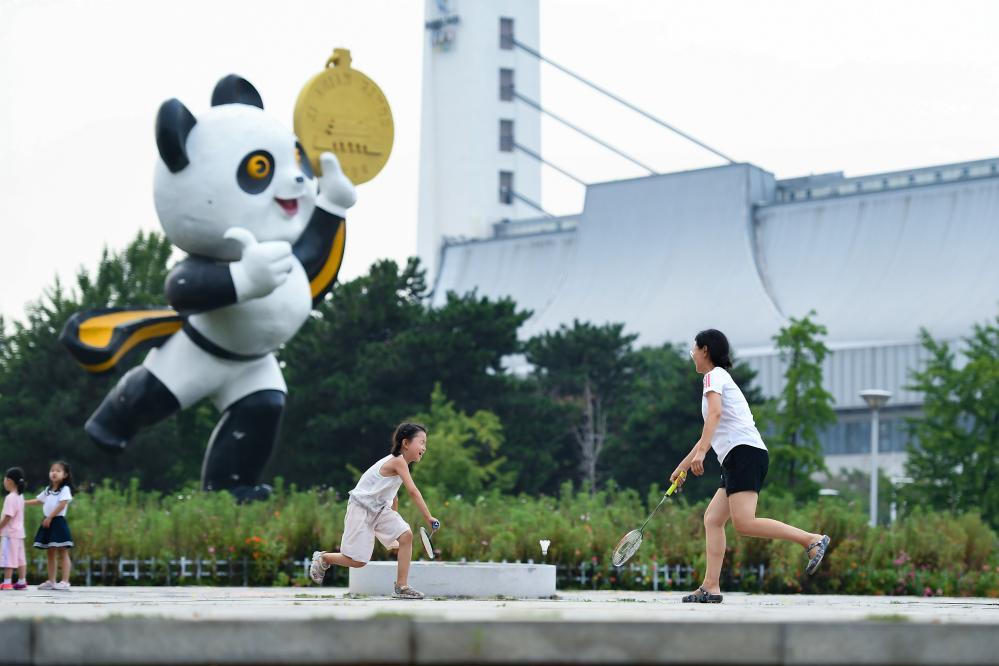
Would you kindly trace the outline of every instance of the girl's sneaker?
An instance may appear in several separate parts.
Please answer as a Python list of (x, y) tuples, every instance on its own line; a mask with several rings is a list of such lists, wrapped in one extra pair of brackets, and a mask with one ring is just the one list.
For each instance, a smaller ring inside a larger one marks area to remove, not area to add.
[(11, 590), (15, 589), (14, 588), (13, 584), (9, 583), (4, 583), (0, 584), (0, 591)]
[(13, 587), (14, 590), (27, 590), (28, 586), (27, 583), (19, 581), (19, 582), (14, 584)]
[(37, 590), (52, 590), (56, 587), (54, 582), (48, 580), (37, 586)]
[(56, 583), (53, 587), (54, 590), (67, 591), (71, 589), (71, 585), (69, 582), (61, 581)]
[(394, 598), (411, 599), (424, 599), (424, 594), (414, 589), (408, 585), (402, 586), (400, 587), (396, 582), (394, 588)]
[(325, 574), (331, 565), (324, 563), (321, 558), (324, 553), (323, 551), (315, 551), (312, 556), (312, 559), (309, 571), (309, 575), (313, 582), (320, 584), (323, 582)]

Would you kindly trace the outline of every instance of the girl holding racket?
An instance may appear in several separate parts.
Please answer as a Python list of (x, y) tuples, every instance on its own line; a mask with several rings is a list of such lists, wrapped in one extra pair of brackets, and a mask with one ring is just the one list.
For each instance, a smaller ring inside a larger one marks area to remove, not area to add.
[(431, 514), (411, 476), (409, 465), (421, 460), (427, 450), (427, 432), (424, 426), (413, 423), (402, 423), (396, 428), (392, 438), (391, 452), (368, 468), (350, 493), (344, 523), (344, 530), (339, 553), (317, 551), (313, 553), (310, 576), (314, 582), (321, 583), (327, 569), (334, 564), (355, 568), (364, 567), (371, 558), (376, 537), (387, 549), (398, 548), (397, 578), (394, 586), (395, 598), (420, 599), (425, 596), (407, 584), (412, 554), (413, 532), (398, 512), (398, 490), (403, 485), (429, 525), (436, 529), (441, 524)]
[(704, 473), (704, 459), (709, 448), (714, 448), (722, 468), (721, 483), (704, 514), (707, 566), (701, 586), (693, 593), (682, 598), (685, 603), (718, 603), (722, 601), (719, 578), (726, 547), (725, 524), (731, 519), (738, 535), (787, 540), (800, 544), (805, 550), (808, 560), (805, 570), (808, 575), (812, 575), (821, 562), (829, 546), (829, 536), (805, 531), (777, 521), (756, 516), (758, 497), (768, 470), (769, 455), (752, 416), (747, 401), (727, 370), (731, 367), (729, 343), (724, 334), (714, 329), (709, 329), (696, 334), (694, 347), (689, 351), (697, 372), (703, 375), (702, 410), (704, 425), (702, 436), (672, 474), (670, 481), (685, 482), (684, 474), (688, 469), (698, 476)]

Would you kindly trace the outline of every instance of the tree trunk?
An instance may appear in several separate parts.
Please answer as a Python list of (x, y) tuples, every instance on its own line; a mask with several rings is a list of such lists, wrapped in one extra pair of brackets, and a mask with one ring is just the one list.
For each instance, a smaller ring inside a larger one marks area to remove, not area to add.
[(581, 470), (584, 481), (588, 482), (591, 494), (596, 491), (596, 469), (598, 460), (606, 439), (607, 431), (607, 416), (603, 409), (601, 396), (593, 391), (588, 377), (583, 386), (583, 417), (581, 422), (576, 428), (574, 434), (581, 453)]

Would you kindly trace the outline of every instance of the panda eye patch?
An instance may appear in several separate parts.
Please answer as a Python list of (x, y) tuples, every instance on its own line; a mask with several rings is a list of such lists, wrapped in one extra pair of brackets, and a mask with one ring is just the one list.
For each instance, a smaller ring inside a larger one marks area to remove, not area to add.
[(256, 150), (246, 155), (241, 162), (237, 171), (237, 182), (243, 190), (251, 194), (258, 194), (267, 189), (273, 177), (274, 169), (274, 159), (271, 153), (263, 150)]
[(305, 176), (311, 180), (315, 177), (310, 160), (304, 148), (300, 143), (296, 142), (296, 159)]

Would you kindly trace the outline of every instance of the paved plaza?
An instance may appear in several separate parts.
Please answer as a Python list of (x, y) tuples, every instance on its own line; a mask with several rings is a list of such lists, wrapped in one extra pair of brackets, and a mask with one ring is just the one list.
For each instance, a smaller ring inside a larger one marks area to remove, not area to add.
[(429, 620), (466, 621), (559, 620), (563, 621), (634, 622), (822, 622), (893, 621), (898, 622), (999, 624), (999, 599), (805, 595), (726, 594), (723, 604), (682, 604), (683, 592), (559, 592), (555, 599), (427, 599), (416, 601), (371, 596), (354, 597), (344, 588), (267, 588), (190, 586), (186, 587), (77, 587), (68, 592), (46, 591), (4, 592), (0, 600), (6, 607), (5, 617), (63, 618), (70, 620), (96, 620), (108, 618), (145, 617), (184, 620), (206, 619), (219, 620), (329, 619), (358, 620), (396, 615)]
[(727, 594), (723, 605), (682, 605), (680, 592), (560, 592), (554, 599), (428, 599), (416, 601), (350, 595), (345, 588), (229, 588), (193, 587), (84, 587), (65, 592), (33, 590), (0, 594), (6, 622), (0, 624), (0, 664), (330, 664), (803, 664), (995, 664), (999, 653), (999, 601), (992, 599)]

